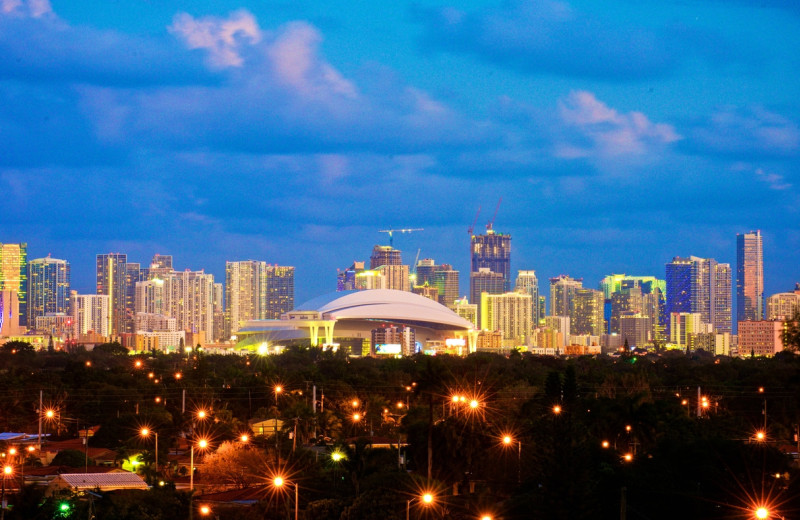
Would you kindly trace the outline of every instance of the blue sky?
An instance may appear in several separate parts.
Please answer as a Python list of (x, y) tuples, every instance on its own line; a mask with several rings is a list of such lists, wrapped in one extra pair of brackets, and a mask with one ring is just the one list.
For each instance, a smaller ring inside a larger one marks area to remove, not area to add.
[(223, 279), (225, 260), (257, 259), (296, 267), (298, 301), (334, 289), (336, 269), (367, 258), (373, 245), (387, 242), (380, 229), (411, 226), (425, 231), (394, 238), (409, 264), (417, 252), (468, 272), (468, 229), (480, 205), (479, 230), (503, 198), (494, 229), (512, 234), (512, 269), (535, 269), (541, 280), (565, 272), (592, 286), (611, 272), (662, 275), (672, 256), (704, 256), (735, 264), (735, 233), (761, 228), (764, 238), (767, 294), (791, 289), (800, 278), (800, 75), (800, 8), (789, 0), (656, 1), (352, 2), (143, 1), (115, 2), (0, 0), (0, 196), (0, 242), (28, 241), (31, 258), (50, 254), (72, 262), (74, 288), (93, 291), (95, 254), (117, 250), (144, 264), (156, 253), (174, 255), (177, 268), (205, 269)]

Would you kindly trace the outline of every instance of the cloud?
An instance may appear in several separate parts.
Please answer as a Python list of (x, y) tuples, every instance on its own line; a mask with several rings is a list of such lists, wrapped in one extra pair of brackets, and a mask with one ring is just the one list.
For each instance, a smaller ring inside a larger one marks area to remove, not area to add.
[(574, 91), (559, 102), (559, 114), (566, 127), (575, 130), (583, 143), (564, 142), (559, 145), (557, 155), (566, 158), (584, 157), (596, 154), (607, 157), (630, 155), (642, 155), (682, 138), (670, 124), (654, 124), (641, 112), (620, 113), (597, 99), (593, 93), (585, 91)]
[(28, 17), (37, 18), (45, 16), (52, 15), (53, 13), (49, 0), (0, 0), (0, 16)]
[(707, 121), (696, 122), (692, 130), (692, 141), (687, 144), (692, 151), (699, 153), (709, 152), (738, 158), (767, 158), (794, 157), (800, 155), (800, 129), (797, 123), (789, 118), (758, 105), (744, 107), (724, 107), (713, 113)]
[(189, 49), (207, 49), (209, 63), (215, 68), (240, 67), (243, 63), (243, 59), (239, 52), (239, 48), (243, 45), (252, 45), (258, 43), (261, 39), (261, 31), (254, 17), (247, 10), (239, 10), (230, 14), (228, 18), (221, 18), (213, 16), (208, 16), (197, 19), (186, 13), (180, 13), (175, 16), (169, 30), (183, 41)]
[(435, 10), (418, 8), (414, 13), (425, 27), (424, 42), (434, 48), (456, 53), (472, 54), (487, 62), (531, 73), (617, 80), (633, 80), (663, 76), (672, 73), (688, 58), (720, 58), (730, 46), (719, 37), (677, 25), (654, 29), (632, 25), (615, 19), (604, 19), (576, 9), (564, 2), (549, 0), (517, 0), (504, 3), (501, 7), (482, 9), (469, 13), (450, 7)]

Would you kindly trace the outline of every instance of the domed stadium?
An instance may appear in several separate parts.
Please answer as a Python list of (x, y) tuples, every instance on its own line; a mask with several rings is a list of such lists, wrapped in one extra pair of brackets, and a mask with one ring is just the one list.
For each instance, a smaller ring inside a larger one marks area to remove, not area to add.
[(471, 349), (475, 332), (473, 324), (446, 307), (428, 298), (406, 291), (376, 289), (374, 290), (336, 292), (310, 300), (282, 316), (280, 320), (252, 320), (244, 323), (237, 333), (238, 347), (252, 349), (265, 353), (277, 352), (289, 345), (321, 346), (325, 348), (345, 348), (355, 355), (368, 354), (409, 355), (420, 351), (435, 352), (449, 349), (464, 353)]

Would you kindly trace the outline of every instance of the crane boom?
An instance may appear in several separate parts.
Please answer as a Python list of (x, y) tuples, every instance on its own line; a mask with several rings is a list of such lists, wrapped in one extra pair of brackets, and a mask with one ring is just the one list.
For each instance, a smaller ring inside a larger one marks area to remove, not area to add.
[(390, 247), (393, 247), (393, 235), (395, 232), (404, 233), (410, 233), (416, 231), (423, 231), (423, 228), (405, 228), (403, 229), (393, 229), (379, 230), (379, 232), (384, 233), (388, 233), (389, 239), (389, 243)]
[(477, 223), (481, 209), (481, 208), (480, 204), (479, 206), (472, 224), (468, 229), (468, 233), (471, 237), (472, 236), (475, 226)]
[(496, 218), (500, 206), (502, 201), (502, 197), (500, 197), (498, 202), (494, 213), (490, 221), (487, 223), (486, 227), (487, 231), (492, 231), (493, 229), (493, 224)]

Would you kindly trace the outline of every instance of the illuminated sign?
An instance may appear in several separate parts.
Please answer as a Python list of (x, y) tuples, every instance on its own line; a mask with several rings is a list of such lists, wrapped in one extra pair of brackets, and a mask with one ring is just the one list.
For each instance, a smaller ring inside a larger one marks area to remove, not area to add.
[(457, 347), (462, 347), (466, 346), (466, 340), (463, 338), (447, 338), (445, 341), (445, 345), (450, 348)]
[(375, 344), (375, 353), (380, 354), (397, 355), (402, 354), (402, 348), (401, 344)]

